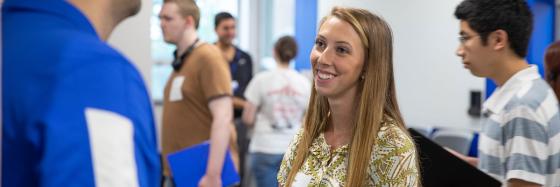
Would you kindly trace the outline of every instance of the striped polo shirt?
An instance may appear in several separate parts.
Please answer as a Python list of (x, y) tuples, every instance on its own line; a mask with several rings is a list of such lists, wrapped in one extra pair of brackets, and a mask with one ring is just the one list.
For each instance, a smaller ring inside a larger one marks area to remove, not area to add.
[(485, 118), (479, 142), (479, 168), (494, 177), (505, 183), (508, 179), (517, 179), (540, 184), (544, 186), (560, 186), (560, 135), (560, 117), (558, 111), (558, 102), (553, 91), (545, 81), (541, 79), (536, 66), (532, 65), (530, 67), (518, 72), (507, 81), (504, 85), (497, 89), (483, 105), (483, 111)]

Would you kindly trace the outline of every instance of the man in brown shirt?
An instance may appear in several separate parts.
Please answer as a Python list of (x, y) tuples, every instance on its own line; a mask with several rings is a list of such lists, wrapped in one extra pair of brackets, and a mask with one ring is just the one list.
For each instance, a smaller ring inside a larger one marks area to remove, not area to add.
[(196, 31), (198, 27), (200, 14), (197, 6), (193, 0), (165, 0), (159, 16), (165, 41), (178, 46), (175, 54), (176, 60), (172, 63), (174, 70), (165, 86), (164, 98), (162, 136), (164, 175), (166, 179), (164, 185), (173, 186), (170, 182), (171, 175), (166, 157), (169, 154), (210, 139), (210, 153), (205, 176), (199, 182), (199, 186), (221, 186), (221, 173), (228, 144), (231, 145), (232, 157), (237, 164), (237, 153), (235, 143), (235, 130), (232, 123), (231, 76), (226, 62), (219, 50), (213, 45), (207, 44), (199, 41)]

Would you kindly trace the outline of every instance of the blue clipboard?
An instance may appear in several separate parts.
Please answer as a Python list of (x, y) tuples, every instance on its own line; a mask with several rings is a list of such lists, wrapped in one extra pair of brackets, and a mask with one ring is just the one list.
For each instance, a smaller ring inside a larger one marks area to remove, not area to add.
[[(209, 146), (209, 141), (204, 142), (184, 149), (174, 153), (172, 153), (167, 156), (175, 184), (178, 187), (197, 187), (200, 180), (205, 175), (208, 160)], [(240, 178), (234, 166), (229, 149), (227, 149), (222, 172), (222, 187), (231, 186), (239, 183)]]

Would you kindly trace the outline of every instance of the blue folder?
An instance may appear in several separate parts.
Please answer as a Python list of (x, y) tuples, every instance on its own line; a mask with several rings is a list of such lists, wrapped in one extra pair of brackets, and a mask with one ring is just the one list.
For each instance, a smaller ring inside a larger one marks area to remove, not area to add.
[[(208, 159), (208, 155), (210, 146), (208, 141), (204, 142), (168, 155), (168, 160), (176, 187), (197, 187), (200, 180), (205, 175)], [(224, 187), (239, 184), (240, 178), (234, 166), (229, 150), (227, 151), (222, 172), (222, 184)]]

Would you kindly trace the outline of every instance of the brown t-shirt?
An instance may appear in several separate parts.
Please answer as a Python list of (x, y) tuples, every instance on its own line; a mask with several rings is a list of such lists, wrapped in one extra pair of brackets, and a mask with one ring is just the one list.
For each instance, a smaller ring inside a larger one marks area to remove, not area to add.
[[(193, 145), (198, 144), (210, 139), (212, 116), (211, 112), (208, 106), (211, 100), (225, 96), (232, 96), (231, 77), (228, 65), (218, 48), (212, 45), (206, 44), (201, 44), (192, 51), (192, 54), (184, 60), (186, 61), (178, 72), (173, 72), (166, 84), (164, 92), (163, 118), (162, 129), (162, 139), (164, 174), (166, 176), (171, 176), (169, 170), (167, 159), (167, 155)], [(230, 142), (230, 148), (234, 162), (238, 163), (235, 128), (232, 122), (230, 126), (231, 135)]]

